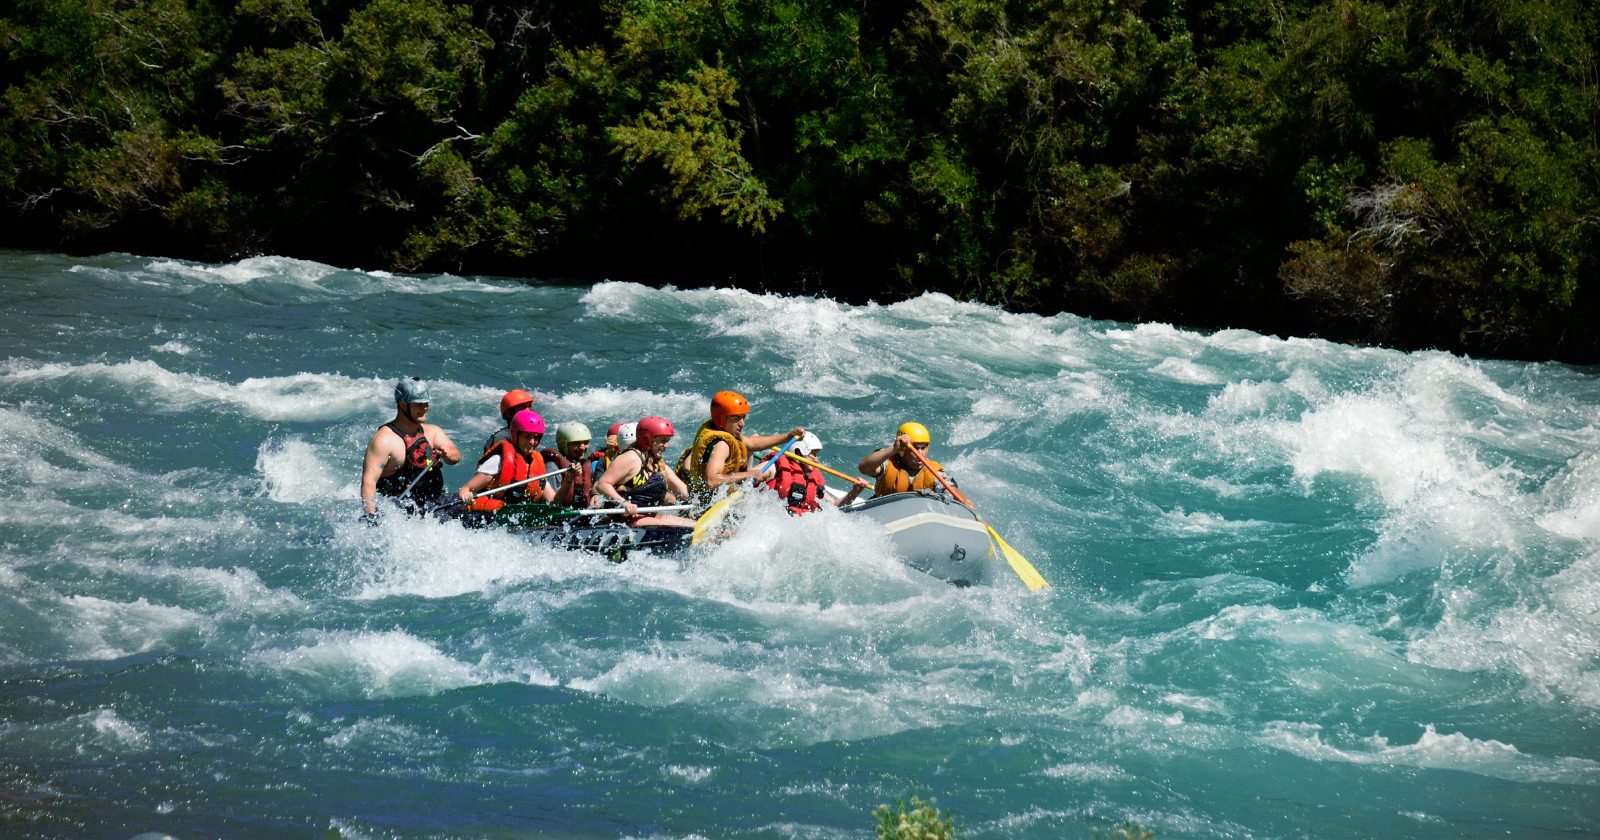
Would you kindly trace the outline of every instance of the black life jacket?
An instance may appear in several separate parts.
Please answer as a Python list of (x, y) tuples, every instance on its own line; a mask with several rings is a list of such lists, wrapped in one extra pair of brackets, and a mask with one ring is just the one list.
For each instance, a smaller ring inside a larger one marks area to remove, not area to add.
[[(413, 435), (405, 435), (392, 420), (386, 426), (401, 439), (405, 447), (403, 463), (397, 471), (389, 475), (380, 477), (377, 483), (377, 494), (399, 499), (416, 480), (416, 485), (405, 498), (418, 504), (430, 505), (438, 502), (444, 496), (444, 483), (442, 471), (437, 469), (429, 469), (429, 462), (434, 456), (434, 451), (421, 426)], [(430, 473), (417, 482), (417, 477), (422, 474), (426, 469)]]
[(641, 452), (641, 470), (616, 488), (618, 493), (626, 500), (638, 506), (658, 506), (664, 504), (669, 487), (664, 473), (660, 467), (648, 474), (644, 471), (647, 467)]

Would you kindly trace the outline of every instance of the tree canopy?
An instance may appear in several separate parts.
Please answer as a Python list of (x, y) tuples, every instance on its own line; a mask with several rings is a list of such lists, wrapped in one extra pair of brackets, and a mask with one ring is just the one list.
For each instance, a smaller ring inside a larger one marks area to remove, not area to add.
[(12, 0), (0, 24), (0, 190), (6, 245), (86, 251), (114, 249), (216, 260), (268, 252), (373, 268), (738, 285), (862, 300), (936, 291), (1020, 309), (1318, 335), (1353, 341), (1588, 362), (1600, 360), (1600, 14), (1581, 0), (1278, 0), (1272, 3), (1111, 0), (608, 0), (598, 3), (419, 0)]

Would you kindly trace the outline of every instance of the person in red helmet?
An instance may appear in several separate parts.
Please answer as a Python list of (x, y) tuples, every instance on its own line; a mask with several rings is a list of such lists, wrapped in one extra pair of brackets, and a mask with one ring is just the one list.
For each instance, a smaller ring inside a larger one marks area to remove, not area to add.
[(534, 501), (552, 502), (556, 491), (547, 481), (541, 479), (504, 492), (478, 498), (479, 493), (519, 482), (547, 472), (546, 465), (537, 447), (545, 431), (545, 423), (537, 413), (524, 408), (512, 416), (508, 423), (512, 433), (511, 440), (499, 442), (492, 450), (481, 457), (474, 475), (458, 491), (458, 498), (467, 503), (469, 512), (491, 513), (508, 503)]
[(749, 468), (750, 453), (776, 446), (789, 439), (803, 436), (805, 428), (797, 427), (786, 433), (769, 435), (747, 435), (744, 431), (750, 408), (748, 401), (738, 392), (720, 391), (711, 400), (711, 417), (698, 428), (694, 442), (684, 453), (678, 464), (678, 474), (693, 491), (701, 495), (709, 495), (724, 485), (760, 476), (760, 471)]
[(487, 455), (499, 442), (510, 442), (512, 435), (510, 424), (512, 417), (522, 410), (531, 410), (535, 400), (531, 393), (521, 389), (514, 389), (505, 393), (500, 402), (499, 411), (507, 425), (492, 434), (486, 441), (483, 448), (483, 454)]
[(636, 437), (631, 446), (618, 454), (596, 484), (596, 492), (604, 498), (621, 504), (627, 513), (626, 523), (631, 526), (669, 526), (694, 527), (695, 520), (679, 516), (639, 513), (638, 508), (670, 504), (687, 497), (688, 488), (664, 463), (664, 453), (674, 433), (673, 425), (664, 418), (652, 416), (643, 418), (636, 424)]

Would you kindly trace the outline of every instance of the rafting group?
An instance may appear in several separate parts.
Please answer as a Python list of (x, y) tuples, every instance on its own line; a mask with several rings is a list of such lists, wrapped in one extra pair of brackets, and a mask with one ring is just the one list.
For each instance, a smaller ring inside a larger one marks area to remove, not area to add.
[[(360, 491), (367, 516), (376, 515), (378, 497), (389, 497), (409, 512), (446, 508), (490, 517), (507, 504), (532, 501), (581, 510), (613, 505), (628, 525), (694, 525), (688, 518), (655, 514), (646, 509), (708, 501), (723, 488), (758, 482), (778, 492), (791, 514), (815, 511), (825, 502), (847, 505), (870, 487), (876, 496), (939, 488), (942, 466), (926, 457), (931, 438), (925, 426), (914, 422), (901, 425), (892, 443), (863, 457), (858, 466), (868, 480), (846, 476), (852, 488), (842, 495), (829, 495), (818, 458), (823, 443), (801, 426), (780, 434), (752, 434), (745, 431), (751, 404), (737, 391), (720, 391), (710, 401), (710, 414), (674, 467), (667, 467), (664, 454), (675, 433), (672, 422), (657, 415), (611, 425), (603, 449), (591, 452), (592, 434), (582, 422), (563, 422), (556, 428), (556, 448), (539, 448), (547, 431), (546, 421), (533, 408), (534, 396), (521, 388), (506, 392), (498, 406), (504, 425), (486, 440), (472, 477), (457, 490), (455, 502), (447, 501), (441, 466), (460, 462), (463, 454), (440, 426), (427, 422), (430, 399), (425, 381), (405, 376), (394, 386), (396, 416), (373, 433), (364, 457)], [(785, 453), (752, 468), (752, 455), (775, 447)]]
[[(803, 427), (766, 435), (747, 432), (750, 402), (736, 391), (720, 391), (710, 399), (709, 414), (674, 465), (667, 464), (666, 451), (676, 432), (670, 420), (654, 415), (610, 426), (601, 449), (591, 451), (593, 437), (585, 423), (568, 420), (557, 427), (555, 448), (540, 448), (548, 429), (529, 392), (518, 388), (505, 393), (498, 407), (504, 425), (486, 439), (472, 476), (448, 497), (441, 467), (462, 461), (462, 452), (440, 426), (428, 422), (430, 398), (426, 381), (404, 376), (394, 385), (395, 417), (374, 431), (365, 451), (360, 488), (365, 521), (376, 524), (382, 497), (404, 512), (459, 519), (468, 526), (529, 523), (528, 511), (538, 511), (538, 529), (547, 542), (581, 548), (603, 547), (619, 560), (625, 548), (685, 541), (711, 514), (692, 519), (677, 512), (713, 509), (739, 487), (761, 486), (775, 490), (790, 513), (803, 516), (829, 503), (880, 521), (912, 558), (907, 563), (958, 584), (977, 582), (988, 574), (980, 562), (1000, 550), (1032, 589), (1045, 581), (979, 517), (939, 464), (926, 455), (932, 439), (926, 426), (913, 421), (900, 424), (891, 442), (863, 456), (857, 464), (860, 476), (851, 476), (818, 463), (822, 441)], [(846, 492), (825, 485), (824, 471), (850, 483)], [(604, 519), (607, 525), (573, 527), (579, 514), (587, 524)], [(767, 449), (773, 453), (752, 467), (752, 459)], [(870, 487), (872, 500), (856, 501)], [(1018, 560), (1038, 583), (1018, 567)]]

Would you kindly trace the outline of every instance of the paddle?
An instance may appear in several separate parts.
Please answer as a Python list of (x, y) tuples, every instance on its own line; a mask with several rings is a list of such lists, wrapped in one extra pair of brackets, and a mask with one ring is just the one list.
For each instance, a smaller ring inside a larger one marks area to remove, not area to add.
[(442, 455), (443, 454), (434, 449), (432, 454), (422, 470), (411, 482), (406, 488), (404, 492), (397, 498), (407, 498), (418, 483), (443, 460)]
[(849, 475), (807, 458), (790, 453), (786, 453), (787, 457), (800, 463), (808, 465), (816, 468), (854, 484), (860, 481), (861, 479)]
[(502, 492), (514, 488), (573, 469), (573, 467), (569, 466), (550, 471), (543, 474), (474, 494), (474, 499), (483, 497)]
[(926, 457), (913, 446), (907, 446), (909, 450), (936, 479), (941, 483), (954, 499), (965, 506), (975, 514), (999, 547), (1011, 568), (1031, 591), (1050, 585), (1026, 558), (1009, 545), (982, 517), (968, 499), (941, 474), (933, 468)]
[(758, 474), (763, 472), (779, 458), (786, 454), (790, 448), (796, 444), (801, 438), (795, 437), (791, 437), (772, 455), (760, 463), (756, 469)]
[(691, 546), (697, 546), (713, 535), (713, 529), (717, 528), (726, 516), (729, 507), (740, 495), (738, 490), (734, 489), (724, 498), (711, 506), (697, 518), (691, 541)]
[[(651, 513), (686, 510), (692, 507), (688, 504), (668, 505), (638, 507), (634, 510), (638, 513)], [(626, 509), (619, 507), (607, 507), (605, 508), (590, 508), (573, 511), (577, 514), (586, 515), (615, 515), (626, 514)]]

